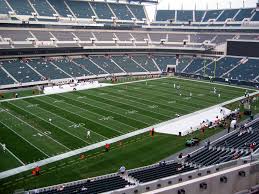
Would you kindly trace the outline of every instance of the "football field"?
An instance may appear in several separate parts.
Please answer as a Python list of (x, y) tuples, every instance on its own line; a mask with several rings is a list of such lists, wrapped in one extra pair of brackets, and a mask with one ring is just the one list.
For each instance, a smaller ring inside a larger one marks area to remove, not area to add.
[[(244, 95), (246, 89), (213, 84), (204, 82), (200, 82), (170, 78), (161, 79), (122, 84), (95, 89), (44, 96), (34, 97), (1, 102), (0, 107), (0, 143), (6, 144), (6, 151), (0, 150), (0, 171), (4, 171), (10, 169), (83, 147), (115, 137), (175, 118), (178, 114), (183, 115), (227, 101)], [(213, 94), (214, 87), (216, 88), (218, 94)], [(180, 86), (178, 91), (173, 85)], [(90, 137), (87, 137), (87, 131), (90, 131)]]

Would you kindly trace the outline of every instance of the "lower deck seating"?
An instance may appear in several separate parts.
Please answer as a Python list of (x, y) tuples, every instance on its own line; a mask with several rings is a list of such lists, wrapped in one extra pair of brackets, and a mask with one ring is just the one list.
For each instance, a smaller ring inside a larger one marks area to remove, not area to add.
[(176, 163), (170, 163), (172, 164), (158, 165), (145, 169), (134, 171), (136, 172), (128, 173), (130, 174), (128, 175), (133, 177), (142, 183), (143, 183), (166, 177), (172, 176), (178, 174), (190, 171), (196, 169), (193, 167), (191, 167), (187, 165), (183, 165)]
[(93, 194), (102, 193), (126, 187), (128, 185), (130, 185), (130, 183), (118, 176), (113, 176), (111, 177), (93, 180), (86, 181), (85, 183), (77, 184), (69, 186), (60, 187), (56, 189), (51, 189), (44, 191), (38, 193), (47, 194), (55, 194), (53, 193), (62, 194), (69, 194), (73, 193), (88, 194)]

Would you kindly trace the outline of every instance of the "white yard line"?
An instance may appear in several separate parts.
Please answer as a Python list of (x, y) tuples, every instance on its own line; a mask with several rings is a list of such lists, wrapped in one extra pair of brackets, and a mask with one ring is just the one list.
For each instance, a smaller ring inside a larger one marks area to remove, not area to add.
[[(93, 105), (91, 105), (87, 103), (73, 99), (69, 98), (65, 96), (61, 96), (67, 99), (69, 99), (77, 102), (91, 106), (102, 109), (103, 110), (105, 110), (100, 107)], [(113, 120), (127, 126), (134, 129), (138, 129), (137, 128), (129, 125), (118, 120)], [(98, 113), (88, 110), (87, 111), (98, 115), (102, 117), (105, 116)], [(108, 110), (105, 111), (111, 112), (117, 115), (119, 114), (112, 111)], [(124, 117), (126, 116), (121, 116)], [(75, 106), (74, 104), (73, 106)]]
[[(49, 122), (43, 118), (35, 114), (33, 114), (30, 110), (30, 112), (21, 107), (16, 105), (12, 103), (12, 105), (13, 105), (23, 110), (29, 114), (31, 114), (40, 119), (44, 121), (49, 123), (51, 125), (59, 129), (65, 133), (66, 133), (74, 137), (83, 141), (88, 144), (89, 144), (91, 143), (84, 140), (79, 137), (78, 137), (71, 133), (63, 129), (56, 125), (51, 122)], [(67, 149), (71, 150), (72, 149), (67, 148)], [(45, 110), (43, 109), (42, 109), (43, 111)]]
[[(40, 100), (41, 101), (47, 104), (58, 108), (68, 112), (72, 114), (77, 115), (82, 118), (88, 120), (89, 120), (95, 123), (111, 130), (114, 131), (118, 132), (119, 134), (123, 134), (122, 132), (115, 129), (113, 129), (108, 126), (104, 125), (100, 123), (98, 123), (95, 121), (89, 118), (84, 117), (81, 115), (75, 112), (72, 112), (63, 108), (60, 107), (53, 104), (50, 104), (50, 103), (46, 101)], [(86, 112), (85, 111), (84, 109), (77, 107), (76, 107), (73, 105), (69, 104), (65, 102), (62, 103), (64, 103), (68, 105), (68, 106), (72, 106), (78, 109), (82, 109), (82, 111)]]
[[(44, 135), (48, 138), (55, 142), (61, 146), (69, 150), (70, 150), (70, 149), (61, 143), (49, 136), (43, 133), (41, 133), (43, 132), (39, 130), (33, 126), (19, 118), (13, 114), (9, 112), (6, 112), (9, 114), (16, 118), (16, 119), (20, 121), (26, 125), (31, 127), (33, 129)], [(18, 108), (17, 106), (12, 103), (12, 105), (16, 106), (18, 109), (19, 107)], [(21, 107), (20, 109), (22, 109)]]
[[(14, 157), (17, 161), (23, 165), (25, 165), (25, 163), (24, 163), (11, 151), (6, 147), (6, 151)], [(2, 144), (1, 143), (1, 145), (2, 145)]]
[(48, 157), (51, 157), (39, 148), (33, 144), (21, 135), (16, 132), (16, 131), (12, 129), (8, 126), (6, 125), (1, 121), (0, 122), (1, 123), (7, 128), (13, 132), (18, 136), (21, 138), (33, 147), (35, 148), (43, 154)]
[[(142, 108), (135, 106), (134, 105), (123, 102), (120, 101), (119, 103), (129, 106), (139, 109), (153, 113), (158, 114), (162, 116), (168, 117), (168, 115), (166, 115), (156, 112)], [(159, 120), (157, 121), (162, 121), (162, 120), (155, 118), (151, 116), (145, 115), (146, 117), (150, 117), (152, 119)], [(142, 102), (137, 102), (137, 103), (142, 104), (145, 106), (149, 106), (148, 104), (140, 103)], [(96, 97), (98, 97), (102, 98), (102, 97), (92, 94), (88, 94)], [(128, 101), (132, 101), (134, 103), (136, 103), (136, 102), (137, 101), (127, 99)], [(109, 98), (108, 100), (115, 102), (118, 102)], [(118, 97), (116, 98), (120, 98), (122, 97)], [(153, 101), (150, 102), (154, 103)]]
[[(91, 106), (105, 110), (105, 109), (102, 108), (102, 107), (91, 104), (89, 104), (84, 101), (78, 101), (80, 102)], [(130, 117), (127, 117), (138, 122), (142, 122), (144, 124), (148, 124), (149, 126), (149, 123), (146, 123), (141, 120), (138, 120), (134, 118)], [(105, 104), (105, 106), (113, 107), (113, 106), (113, 105), (108, 104), (104, 102), (98, 102), (101, 103)], [(117, 113), (109, 109), (107, 109), (107, 111), (112, 112), (112, 113), (122, 115), (119, 113)], [(127, 111), (126, 109), (122, 109), (122, 108), (114, 106), (116, 108), (121, 110), (122, 111)], [(77, 95), (71, 94), (75, 96), (75, 98), (80, 96)], [(138, 128), (134, 127), (130, 126), (133, 128), (137, 129)], [(91, 99), (91, 101), (97, 101), (92, 99)], [(126, 116), (121, 116), (124, 117)], [(82, 92), (81, 94), (83, 94)], [(64, 95), (63, 97), (65, 97)], [(127, 125), (126, 123), (125, 125)]]

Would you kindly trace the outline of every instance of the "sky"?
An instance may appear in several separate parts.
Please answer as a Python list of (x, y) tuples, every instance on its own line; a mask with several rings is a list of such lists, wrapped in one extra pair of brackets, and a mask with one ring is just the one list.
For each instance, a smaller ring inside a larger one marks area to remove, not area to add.
[[(219, 10), (220, 9), (225, 8), (230, 8), (230, 4), (231, 4), (231, 8), (239, 8), (243, 7), (243, 1), (246, 8), (247, 7), (255, 7), (258, 0), (159, 0), (159, 5), (158, 3), (157, 9), (182, 9), (183, 6), (183, 9), (194, 9), (196, 3), (196, 9), (206, 9), (208, 4), (208, 9), (216, 9), (218, 5)], [(154, 6), (147, 5), (146, 8), (148, 13), (152, 20), (154, 17), (156, 6), (152, 5)]]

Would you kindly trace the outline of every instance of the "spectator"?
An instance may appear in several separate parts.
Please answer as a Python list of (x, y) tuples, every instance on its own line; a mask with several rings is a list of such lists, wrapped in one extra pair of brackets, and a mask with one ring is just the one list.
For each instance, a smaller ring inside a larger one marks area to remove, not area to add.
[(105, 144), (105, 151), (108, 152), (110, 148), (110, 144), (106, 143), (108, 144)]
[(121, 166), (119, 169), (119, 173), (122, 175), (124, 175), (126, 171), (126, 170), (125, 166)]

